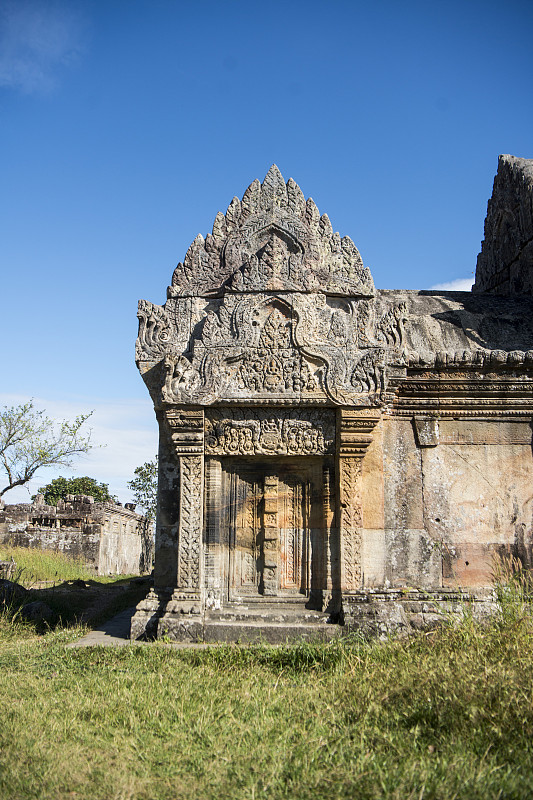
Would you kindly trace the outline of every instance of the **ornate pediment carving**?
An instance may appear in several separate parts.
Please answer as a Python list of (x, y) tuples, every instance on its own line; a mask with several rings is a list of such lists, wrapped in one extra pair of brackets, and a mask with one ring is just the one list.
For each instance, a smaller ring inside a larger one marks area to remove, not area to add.
[(255, 180), (240, 201), (235, 197), (224, 216), (218, 213), (211, 235), (197, 238), (175, 271), (164, 308), (142, 301), (139, 305), (139, 334), (136, 350), (137, 361), (157, 405), (267, 404), (282, 405), (381, 404), (387, 387), (387, 366), (403, 364), (403, 323), (406, 305), (385, 303), (375, 294), (372, 279), (351, 239), (334, 234), (327, 215), (320, 215), (312, 199), (307, 200), (292, 179), (285, 183), (277, 167), (272, 166), (262, 184)]
[(168, 292), (169, 297), (203, 295), (218, 295), (223, 292), (276, 291), (299, 291), (310, 292), (322, 290), (337, 294), (370, 297), (375, 293), (370, 271), (364, 267), (360, 254), (349, 237), (342, 238), (334, 232), (326, 214), (321, 216), (312, 199), (306, 200), (298, 185), (290, 178), (286, 185), (277, 167), (273, 164), (261, 185), (257, 179), (248, 187), (241, 201), (234, 197), (225, 215), (217, 214), (212, 233), (205, 237), (198, 235), (190, 247), (183, 262), (177, 265)]

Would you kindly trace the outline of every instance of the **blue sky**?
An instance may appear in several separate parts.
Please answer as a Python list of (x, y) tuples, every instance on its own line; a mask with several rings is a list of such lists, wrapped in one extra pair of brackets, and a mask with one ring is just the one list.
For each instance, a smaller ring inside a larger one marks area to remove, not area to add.
[[(460, 288), (472, 280), (499, 153), (533, 157), (533, 3), (522, 0), (451, 0), (430, 2), (277, 0), (268, 3), (161, 0), (0, 0), (0, 146), (2, 155), (0, 260), (2, 272), (2, 376), (0, 405), (33, 398), (52, 415), (62, 417), (93, 409), (94, 439), (107, 446), (76, 465), (75, 474), (89, 474), (108, 483), (123, 502), (129, 499), (126, 483), (136, 466), (154, 455), (158, 437), (152, 407), (133, 360), (137, 299), (163, 303), (173, 269), (198, 232), (210, 232), (215, 215), (275, 162), (287, 180), (291, 175), (342, 235), (351, 235), (379, 288), (425, 288), (457, 281)], [(24, 489), (5, 495), (7, 503), (28, 499)], [(30, 488), (59, 474), (52, 469)]]

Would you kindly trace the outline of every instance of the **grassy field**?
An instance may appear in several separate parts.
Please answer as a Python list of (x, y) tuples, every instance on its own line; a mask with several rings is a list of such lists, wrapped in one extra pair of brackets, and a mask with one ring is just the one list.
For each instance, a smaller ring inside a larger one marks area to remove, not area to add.
[(2, 723), (0, 727), (0, 798), (84, 798), (156, 800), (240, 798), (314, 798), (477, 799), (533, 797), (533, 631), (530, 618), (517, 602), (502, 616), (481, 628), (467, 615), (463, 624), (406, 640), (377, 643), (350, 642), (282, 648), (228, 646), (179, 652), (161, 644), (78, 650), (65, 647), (75, 631), (57, 631), (37, 638), (32, 628), (3, 620), (0, 624), (0, 691), (2, 699)]

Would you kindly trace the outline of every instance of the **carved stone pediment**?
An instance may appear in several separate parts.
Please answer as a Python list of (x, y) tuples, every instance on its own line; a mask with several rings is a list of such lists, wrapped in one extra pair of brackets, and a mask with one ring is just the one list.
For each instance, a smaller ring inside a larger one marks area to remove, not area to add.
[(285, 182), (274, 165), (262, 183), (254, 180), (241, 201), (234, 198), (225, 216), (217, 215), (212, 235), (197, 238), (176, 269), (164, 308), (141, 300), (139, 307), (139, 335), (136, 348), (136, 359), (158, 407), (185, 404), (205, 406), (215, 404), (380, 405), (387, 387), (388, 366), (402, 364), (405, 305), (385, 303), (375, 294), (372, 279), (351, 239), (334, 234), (327, 215), (320, 216), (312, 200), (306, 200), (294, 181)]
[(330, 293), (368, 297), (374, 296), (374, 286), (369, 270), (364, 267), (359, 252), (349, 237), (342, 238), (334, 232), (326, 214), (321, 216), (312, 199), (306, 200), (298, 185), (290, 178), (286, 185), (277, 167), (273, 165), (261, 185), (257, 179), (248, 187), (241, 201), (233, 199), (225, 215), (217, 214), (212, 232), (204, 238), (199, 234), (190, 247), (183, 262), (177, 265), (168, 292), (168, 297), (204, 295), (218, 295), (225, 291), (276, 291), (280, 290), (315, 291), (324, 290)]

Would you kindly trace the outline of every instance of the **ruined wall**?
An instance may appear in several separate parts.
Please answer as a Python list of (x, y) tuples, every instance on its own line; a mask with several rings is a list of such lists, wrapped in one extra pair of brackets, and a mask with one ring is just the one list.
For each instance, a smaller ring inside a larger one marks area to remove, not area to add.
[(94, 498), (86, 496), (69, 496), (66, 501), (59, 501), (57, 506), (46, 506), (38, 495), (35, 503), (8, 505), (0, 510), (0, 545), (33, 548), (61, 553), (69, 558), (80, 560), (97, 574), (132, 574), (151, 570), (152, 538), (145, 519), (131, 509), (108, 503), (95, 503)]
[(493, 193), (488, 205), (482, 249), (477, 261), (476, 280), (473, 291), (500, 294), (533, 294), (533, 160), (515, 157), (510, 155), (500, 155), (498, 169), (494, 182)]
[(32, 508), (31, 504), (16, 504), (5, 508), (0, 514), (0, 544), (5, 546), (30, 548), (61, 553), (72, 560), (81, 560), (90, 569), (98, 573), (100, 542), (100, 526), (85, 526), (81, 528), (68, 524), (71, 520), (56, 520), (61, 524), (54, 526), (40, 525), (36, 519), (34, 524), (31, 518)]
[(100, 532), (99, 547), (98, 570), (99, 574), (129, 574), (150, 572), (152, 556), (152, 538), (150, 526), (146, 527), (145, 519), (136, 520), (111, 513)]

